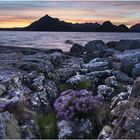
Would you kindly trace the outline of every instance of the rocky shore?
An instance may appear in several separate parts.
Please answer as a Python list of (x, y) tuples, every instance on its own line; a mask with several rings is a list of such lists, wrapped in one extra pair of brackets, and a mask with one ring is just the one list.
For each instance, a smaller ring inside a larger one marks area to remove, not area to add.
[(89, 42), (84, 46), (77, 44), (73, 44), (69, 52), (64, 52), (59, 49), (55, 49), (51, 50), (9, 47), (0, 46), (0, 139), (21, 139), (52, 138), (66, 139), (71, 138), (81, 138), (116, 139), (123, 139), (140, 138), (140, 59), (140, 40), (121, 40), (115, 43), (114, 41), (106, 43), (100, 40), (96, 40)]

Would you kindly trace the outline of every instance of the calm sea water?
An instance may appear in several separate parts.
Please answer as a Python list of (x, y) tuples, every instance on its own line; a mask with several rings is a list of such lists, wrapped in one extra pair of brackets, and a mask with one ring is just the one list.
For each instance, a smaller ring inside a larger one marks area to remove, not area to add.
[(71, 40), (75, 43), (80, 43), (78, 44), (84, 45), (88, 42), (94, 40), (102, 40), (106, 42), (111, 41), (117, 41), (121, 39), (140, 39), (140, 33), (91, 33), (73, 32), (22, 32), (4, 31), (0, 31), (0, 45), (13, 46), (25, 47), (40, 48), (45, 48), (49, 49), (54, 48), (59, 48), (65, 51), (68, 51), (71, 47), (73, 45), (69, 44), (66, 44), (65, 41), (67, 40)]

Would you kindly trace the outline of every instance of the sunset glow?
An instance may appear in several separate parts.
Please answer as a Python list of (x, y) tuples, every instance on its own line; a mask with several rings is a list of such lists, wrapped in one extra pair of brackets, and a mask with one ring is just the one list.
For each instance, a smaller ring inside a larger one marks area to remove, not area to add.
[(94, 22), (102, 23), (105, 21), (109, 20), (113, 23), (118, 25), (121, 24), (127, 24), (125, 25), (130, 26), (132, 25), (140, 22), (140, 1), (108, 1), (104, 2), (104, 1), (100, 2), (95, 1), (85, 2), (60, 1), (36, 1), (27, 0), (25, 1), (0, 1), (0, 28), (20, 27), (24, 27), (36, 20), (47, 14), (53, 17), (55, 17), (68, 22), (77, 23)]

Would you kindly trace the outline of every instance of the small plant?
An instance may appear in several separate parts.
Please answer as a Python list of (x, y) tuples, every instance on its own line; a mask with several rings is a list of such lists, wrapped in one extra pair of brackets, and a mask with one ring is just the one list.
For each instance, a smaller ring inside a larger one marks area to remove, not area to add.
[(40, 131), (41, 137), (41, 139), (52, 139), (57, 138), (57, 131), (56, 122), (56, 118), (54, 113), (51, 113), (47, 115), (40, 115), (38, 118), (38, 123)]
[(88, 90), (73, 91), (75, 90), (68, 90), (66, 91), (61, 93), (60, 97), (56, 99), (54, 106), (57, 113), (57, 118), (59, 119), (72, 120), (76, 118), (82, 118), (90, 114), (90, 111), (91, 113), (93, 109), (99, 106), (103, 103), (103, 99), (105, 99), (101, 96), (92, 96), (92, 93), (87, 91)]

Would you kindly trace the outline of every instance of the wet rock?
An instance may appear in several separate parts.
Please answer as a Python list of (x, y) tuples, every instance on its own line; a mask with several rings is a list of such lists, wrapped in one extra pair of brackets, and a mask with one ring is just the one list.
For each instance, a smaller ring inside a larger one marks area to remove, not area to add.
[(16, 120), (13, 115), (8, 112), (3, 112), (5, 113), (0, 113), (0, 129), (1, 127), (0, 132), (0, 138), (3, 139), (19, 139), (21, 138), (20, 133), (20, 129)]
[(95, 51), (102, 50), (106, 48), (107, 48), (107, 46), (103, 41), (99, 40), (93, 40), (95, 41), (91, 41), (86, 44), (84, 50), (85, 52), (90, 53)]
[(114, 88), (109, 87), (106, 85), (99, 85), (98, 88), (97, 92), (99, 96), (104, 96), (106, 99), (113, 93), (114, 89)]
[(140, 63), (139, 63), (137, 64), (136, 64), (132, 70), (132, 75), (134, 78), (138, 78), (136, 77), (140, 76)]
[(116, 45), (116, 49), (120, 51), (130, 50), (135, 49), (139, 49), (140, 47), (140, 41), (138, 40), (120, 40)]
[(81, 45), (77, 44), (73, 44), (73, 45), (70, 50), (70, 54), (79, 56), (79, 55), (83, 53), (83, 51), (84, 47)]
[(111, 41), (107, 43), (107, 46), (110, 48), (115, 48), (117, 43), (117, 41)]
[(108, 69), (108, 64), (110, 64), (106, 61), (103, 61), (99, 58), (97, 58), (92, 60), (88, 63), (87, 64), (83, 64), (83, 68), (86, 69), (88, 69), (89, 72), (94, 71), (102, 71)]
[(89, 119), (81, 119), (83, 120), (75, 121), (69, 121), (63, 120), (58, 123), (58, 129), (59, 133), (58, 135), (59, 139), (63, 139), (74, 138), (91, 138), (92, 136), (92, 125)]
[(124, 73), (118, 70), (114, 70), (116, 71), (112, 71), (112, 75), (116, 75), (115, 76), (117, 80), (117, 81), (128, 85), (133, 83), (134, 80), (132, 80), (134, 79), (128, 76)]
[(73, 44), (73, 41), (71, 40), (66, 40), (65, 43), (68, 44)]

